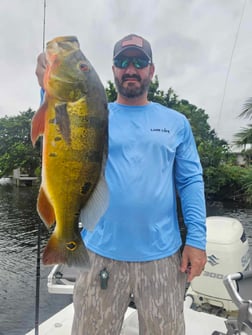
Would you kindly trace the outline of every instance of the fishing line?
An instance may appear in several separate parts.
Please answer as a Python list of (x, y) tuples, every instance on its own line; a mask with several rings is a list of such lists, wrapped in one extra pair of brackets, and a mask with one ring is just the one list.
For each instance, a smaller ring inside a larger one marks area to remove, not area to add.
[(216, 127), (217, 131), (218, 132), (220, 124), (221, 116), (223, 109), (224, 102), (226, 94), (227, 84), (228, 82), (231, 69), (232, 62), (233, 60), (234, 52), (236, 48), (237, 43), (241, 25), (243, 18), (247, 1), (248, 0), (244, 0), (244, 2), (241, 14), (240, 19), (236, 33), (234, 42), (232, 50), (231, 55), (229, 62), (228, 68), (225, 80), (223, 94), (221, 102), (220, 111), (218, 116), (217, 125)]
[(38, 227), (37, 244), (37, 258), (36, 277), (36, 287), (35, 306), (35, 335), (39, 335), (39, 313), (40, 295), (40, 260), (41, 242), (41, 223), (39, 219), (38, 223)]
[(43, 40), (42, 45), (42, 49), (44, 53), (45, 50), (45, 29), (46, 23), (45, 25), (46, 21), (46, 0), (44, 0), (44, 5), (43, 20), (43, 33), (42, 42)]
[[(35, 305), (35, 335), (39, 335), (39, 319), (40, 299), (40, 264), (41, 244), (41, 223), (39, 219), (38, 223), (37, 242), (37, 254), (36, 275), (36, 284)], [(44, 9), (43, 10), (43, 30), (42, 43), (42, 47), (43, 53), (45, 50), (45, 33), (46, 13), (46, 0), (43, 0)], [(42, 151), (42, 139), (40, 139), (40, 145)]]

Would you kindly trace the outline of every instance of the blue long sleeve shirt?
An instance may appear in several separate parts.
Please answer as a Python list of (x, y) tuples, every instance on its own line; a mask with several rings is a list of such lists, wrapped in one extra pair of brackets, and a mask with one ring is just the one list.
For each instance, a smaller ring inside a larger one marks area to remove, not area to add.
[(187, 233), (186, 244), (202, 249), (206, 247), (205, 202), (202, 169), (189, 122), (184, 115), (157, 103), (151, 102), (144, 106), (129, 106), (113, 103), (109, 103), (109, 151), (105, 174), (110, 194), (110, 201), (108, 209), (99, 221), (92, 232), (83, 230), (83, 239), (88, 249), (105, 257), (125, 261), (147, 261), (159, 259), (173, 254), (181, 247), (181, 238), (178, 224), (176, 200), (176, 191), (181, 199), (184, 221), (187, 227)]

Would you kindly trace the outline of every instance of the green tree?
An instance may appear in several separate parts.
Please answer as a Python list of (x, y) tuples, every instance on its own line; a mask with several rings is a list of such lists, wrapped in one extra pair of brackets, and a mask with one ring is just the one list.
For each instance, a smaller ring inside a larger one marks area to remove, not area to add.
[[(234, 143), (235, 145), (239, 147), (243, 147), (243, 149), (241, 152), (241, 153), (243, 156), (247, 166), (248, 166), (251, 164), (252, 160), (252, 150), (250, 147), (252, 143), (252, 124), (245, 128), (242, 128), (242, 130), (234, 135), (235, 138)], [(249, 144), (249, 148), (247, 148), (248, 146)]]
[[(250, 147), (252, 144), (252, 124), (250, 124), (246, 127), (243, 127), (239, 132), (234, 135), (234, 144), (238, 146), (243, 147), (242, 153), (247, 163), (247, 165), (250, 165), (251, 161), (251, 151), (252, 151)], [(238, 115), (240, 116), (238, 117), (251, 119), (252, 117), (252, 98), (249, 98), (245, 103), (242, 112)], [(247, 147), (248, 145), (250, 145), (248, 150)]]
[[(241, 131), (235, 134), (235, 139), (234, 144), (236, 144), (238, 146), (244, 146), (244, 150), (246, 150), (246, 145), (248, 144), (252, 144), (252, 124), (250, 124), (246, 127), (244, 129), (243, 127)], [(252, 98), (248, 98), (244, 105), (242, 112), (239, 115), (240, 118), (246, 118), (251, 119), (252, 117)]]
[(34, 113), (30, 108), (26, 111), (21, 113), (17, 116), (12, 116), (10, 117), (6, 116), (0, 119), (0, 177), (11, 175), (14, 168), (20, 168), (30, 175), (34, 175), (36, 169), (40, 166), (41, 162), (39, 144), (39, 142), (34, 149), (31, 143), (30, 134), (31, 120)]
[(247, 202), (252, 203), (252, 169), (251, 167), (247, 169), (244, 169), (244, 172), (241, 178), (242, 178), (243, 188), (245, 189), (245, 193)]
[(117, 94), (115, 86), (112, 81), (108, 81), (108, 87), (105, 88), (106, 93), (108, 102), (114, 102), (116, 100), (117, 96)]
[(239, 117), (244, 117), (250, 119), (252, 118), (252, 97), (248, 98), (244, 105), (242, 112), (239, 115)]

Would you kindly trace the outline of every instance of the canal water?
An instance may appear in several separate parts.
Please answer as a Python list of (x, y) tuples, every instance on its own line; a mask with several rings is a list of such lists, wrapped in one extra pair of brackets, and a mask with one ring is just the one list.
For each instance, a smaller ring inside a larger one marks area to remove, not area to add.
[[(37, 232), (40, 221), (36, 211), (36, 200), (38, 191), (38, 187), (22, 187), (18, 188), (10, 184), (0, 185), (0, 335), (23, 335), (34, 327), (35, 313), (36, 277), (37, 251)], [(42, 322), (72, 301), (71, 295), (65, 295), (49, 294), (47, 291), (47, 277), (51, 269), (41, 265), (40, 304), (40, 322)], [(208, 207), (208, 216), (213, 215), (224, 215), (234, 217), (240, 220), (244, 225), (252, 251), (252, 209), (245, 209), (237, 208), (232, 204), (211, 203)], [(49, 236), (47, 231), (42, 225), (42, 234), (41, 249), (45, 246)]]
[[(24, 335), (29, 330), (34, 328), (35, 316), (36, 275), (37, 253), (37, 232), (40, 221), (36, 211), (36, 200), (38, 191), (37, 187), (17, 187), (8, 184), (4, 185), (0, 185), (0, 335)], [(40, 321), (44, 320), (68, 304), (72, 301), (71, 295), (63, 295), (49, 294), (47, 291), (47, 277), (51, 268), (44, 267), (41, 263), (40, 307)], [(48, 231), (42, 226), (42, 237), (41, 248), (44, 247), (48, 238)]]

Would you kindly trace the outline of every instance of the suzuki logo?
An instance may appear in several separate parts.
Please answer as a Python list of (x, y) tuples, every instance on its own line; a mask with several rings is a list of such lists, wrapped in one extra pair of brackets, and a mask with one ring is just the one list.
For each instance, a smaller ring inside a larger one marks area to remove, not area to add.
[(213, 266), (217, 265), (218, 264), (219, 264), (218, 260), (219, 260), (215, 255), (212, 255), (207, 257), (208, 258), (208, 262)]

